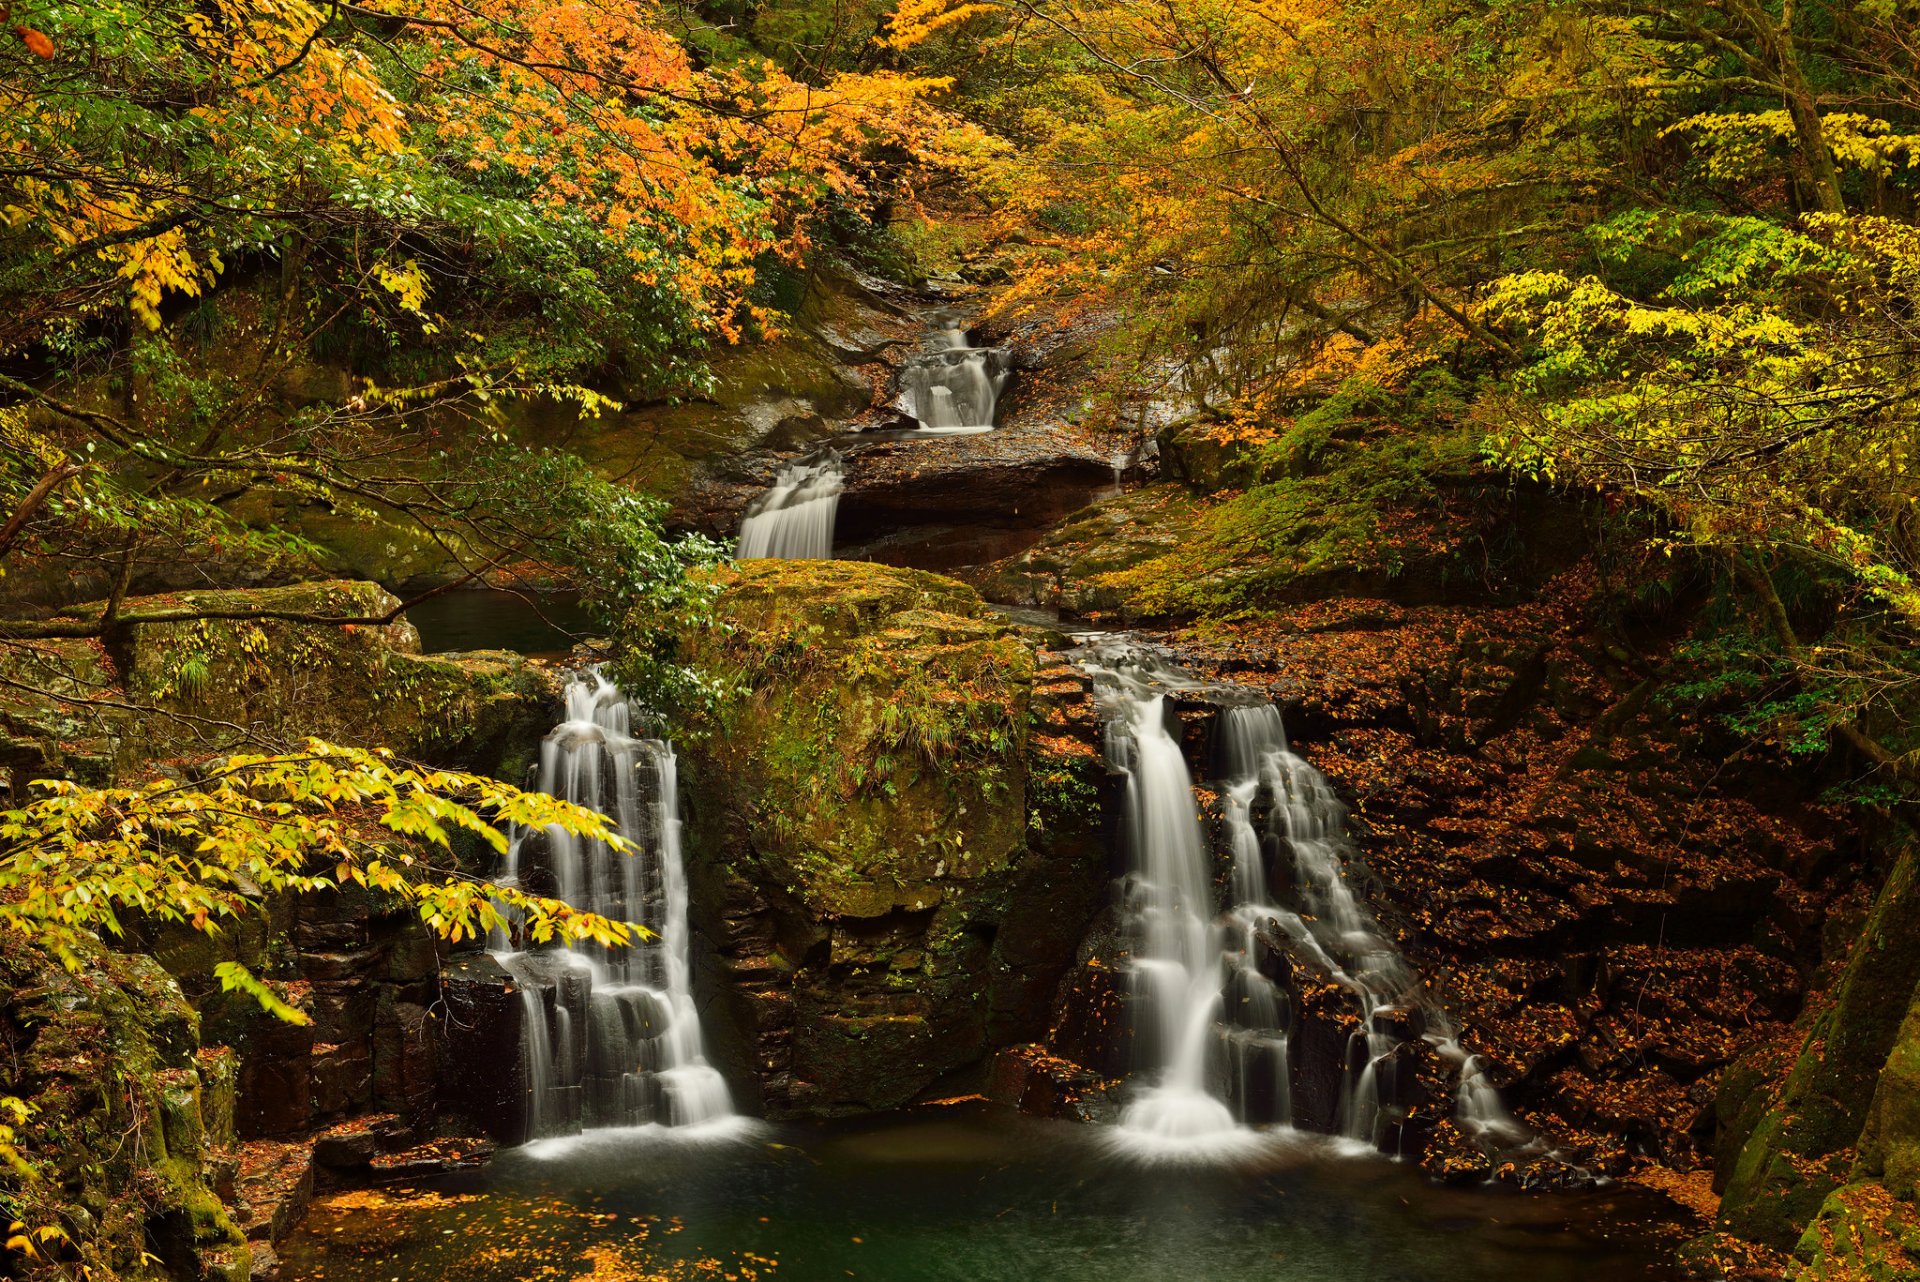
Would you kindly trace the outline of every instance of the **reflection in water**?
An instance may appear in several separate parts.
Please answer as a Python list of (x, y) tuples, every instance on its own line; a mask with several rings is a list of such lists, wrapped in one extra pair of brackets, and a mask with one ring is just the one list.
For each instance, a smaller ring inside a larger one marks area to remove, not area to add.
[(426, 654), (498, 648), (533, 655), (566, 654), (575, 643), (592, 631), (592, 621), (577, 592), (519, 592), (501, 589), (462, 589), (440, 593), (410, 608), (405, 617), (419, 630)]
[(1299, 1135), (1234, 1168), (1167, 1171), (1115, 1165), (1103, 1155), (1098, 1130), (982, 1108), (761, 1131), (725, 1144), (681, 1145), (613, 1134), (547, 1159), (520, 1150), (502, 1155), (489, 1171), (442, 1181), (419, 1203), (323, 1202), (283, 1249), (283, 1282), (385, 1282), (397, 1276), (451, 1282), (514, 1282), (533, 1277), (686, 1279), (725, 1276), (786, 1282), (830, 1282), (850, 1276), (889, 1282), (1581, 1282), (1660, 1282), (1680, 1276), (1659, 1262), (1664, 1199), (1621, 1186), (1599, 1194), (1539, 1196), (1437, 1187), (1404, 1166), (1335, 1157), (1329, 1138)]

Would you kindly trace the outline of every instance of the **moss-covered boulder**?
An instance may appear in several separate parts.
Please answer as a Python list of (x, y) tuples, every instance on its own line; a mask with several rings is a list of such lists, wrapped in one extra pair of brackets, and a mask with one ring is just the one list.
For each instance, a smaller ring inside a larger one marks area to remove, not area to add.
[(0, 1202), (34, 1234), (48, 1263), (43, 1271), (24, 1261), (27, 1275), (121, 1278), (247, 1278), (251, 1253), (221, 1192), (232, 1170), (233, 1112), (231, 1069), (226, 1057), (200, 1051), (198, 1017), (168, 973), (151, 957), (110, 953), (81, 942), (79, 969), (70, 971), (13, 935), (0, 940), (0, 1027), (5, 1033), (10, 1070), (0, 1094), (16, 1096), (31, 1110), (18, 1132), (19, 1167), (0, 1166)]
[(1846, 968), (1825, 1001), (1812, 1005), (1801, 1021), (1802, 1039), (1797, 1056), (1779, 1081), (1769, 1087), (1749, 1071), (1731, 1070), (1719, 1106), (1728, 1133), (1723, 1144), (1721, 1228), (1738, 1236), (1778, 1248), (1793, 1247), (1832, 1195), (1855, 1178), (1856, 1155), (1871, 1175), (1890, 1174), (1912, 1196), (1919, 1105), (1911, 1094), (1920, 1045), (1907, 1046), (1903, 1039), (1919, 1029), (1910, 1013), (1920, 973), (1920, 856), (1910, 847), (1897, 858), (1851, 951)]
[(1032, 731), (1042, 702), (1035, 645), (964, 586), (930, 574), (858, 563), (764, 561), (721, 572), (720, 626), (684, 637), (686, 655), (721, 694), (685, 745), (697, 865), (694, 904), (711, 908), (704, 926), (723, 971), (732, 1017), (720, 1040), (736, 1067), (755, 1076), (770, 1114), (840, 1113), (897, 1107), (963, 1070), (981, 1070), (993, 1046), (1031, 1038), (1085, 923), (1105, 894), (1093, 760)]

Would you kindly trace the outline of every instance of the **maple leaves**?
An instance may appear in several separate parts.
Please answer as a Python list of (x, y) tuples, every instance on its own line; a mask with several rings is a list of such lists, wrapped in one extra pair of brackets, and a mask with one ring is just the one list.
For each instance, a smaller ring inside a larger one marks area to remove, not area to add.
[[(273, 894), (309, 894), (353, 883), (412, 906), (429, 929), (449, 940), (474, 939), (506, 924), (510, 910), (524, 922), (530, 939), (626, 944), (643, 928), (599, 917), (513, 888), (497, 887), (428, 861), (423, 852), (449, 850), (455, 832), (474, 835), (500, 851), (507, 845), (503, 826), (555, 827), (624, 852), (628, 844), (599, 813), (477, 776), (400, 768), (388, 755), (312, 741), (298, 754), (239, 756), (205, 765), (199, 783), (92, 788), (61, 780), (37, 783), (38, 797), (20, 809), (0, 812), (0, 929), (20, 932), (78, 969), (77, 938), (92, 934), (119, 935), (128, 916), (185, 924), (205, 934), (258, 909)], [(229, 961), (217, 969), (224, 988), (248, 993), (281, 1018), (304, 1023), (306, 1018), (243, 966)]]
[[(221, 0), (203, 8), (168, 0), (121, 0), (107, 12), (45, 7), (44, 22), (61, 43), (89, 53), (91, 72), (54, 85), (16, 68), (0, 91), (8, 106), (0, 142), (26, 159), (2, 196), (7, 224), (51, 246), (70, 275), (100, 263), (122, 282), (137, 318), (158, 328), (165, 300), (209, 289), (237, 253), (277, 249), (288, 227), (423, 236), (447, 245), (441, 257), (509, 255), (517, 241), (537, 261), (563, 243), (591, 278), (522, 276), (534, 290), (595, 293), (615, 310), (732, 342), (776, 320), (752, 295), (764, 259), (800, 257), (819, 201), (864, 193), (874, 146), (902, 146), (923, 165), (965, 159), (985, 137), (932, 106), (949, 82), (877, 71), (802, 84), (762, 61), (696, 67), (656, 6), (545, 0), (532, 4), (438, 0)], [(55, 38), (20, 26), (29, 48), (51, 54)], [(409, 257), (370, 264), (384, 287)]]

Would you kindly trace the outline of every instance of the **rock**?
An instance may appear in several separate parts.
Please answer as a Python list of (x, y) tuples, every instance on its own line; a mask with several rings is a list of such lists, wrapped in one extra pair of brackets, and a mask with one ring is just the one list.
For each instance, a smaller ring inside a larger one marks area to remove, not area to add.
[(487, 953), (462, 953), (451, 958), (442, 980), (446, 1017), (437, 1023), (441, 1041), (437, 1052), (444, 1069), (438, 1084), (438, 1100), (444, 1109), (503, 1144), (522, 1143), (527, 1137), (527, 1085), (521, 1054), (525, 1014), (516, 981)]
[(965, 586), (921, 572), (841, 562), (749, 562), (719, 575), (721, 628), (683, 637), (684, 656), (734, 694), (683, 741), (683, 777), (689, 786), (696, 927), (721, 975), (709, 1035), (736, 1075), (752, 1075), (770, 1115), (856, 1112), (898, 1107), (962, 1072), (980, 1076), (995, 1045), (1031, 1039), (1043, 1029), (1054, 986), (1105, 892), (1105, 854), (1098, 844), (1092, 749), (1065, 750), (1029, 729), (1046, 696), (1035, 697), (1035, 649)]
[(1432, 1178), (1448, 1183), (1483, 1183), (1493, 1175), (1494, 1160), (1468, 1137), (1450, 1118), (1440, 1122), (1435, 1128), (1421, 1160), (1421, 1169)]
[[(1869, 1127), (1866, 1164), (1884, 1173), (1890, 1165), (1898, 1181), (1912, 1179), (1910, 1104), (1905, 1094), (1912, 1050), (1899, 1044), (1920, 972), (1920, 851), (1904, 851), (1886, 881), (1831, 998), (1806, 1014), (1804, 1047), (1783, 1080), (1769, 1092), (1752, 1092), (1741, 1116), (1753, 1123), (1724, 1177), (1721, 1227), (1741, 1237), (1779, 1248), (1791, 1247), (1831, 1194), (1850, 1179), (1854, 1144)], [(1892, 1057), (1892, 1073), (1881, 1096), (1881, 1075)]]
[[(271, 588), (194, 592), (130, 598), (122, 604), (125, 623), (109, 641), (117, 662), (109, 664), (102, 642), (64, 642), (10, 646), (0, 658), (0, 677), (52, 695), (42, 698), (15, 685), (0, 686), (0, 762), (33, 777), (64, 775), (102, 784), (116, 771), (148, 770), (154, 761), (257, 747), (264, 741), (296, 745), (313, 736), (518, 778), (548, 719), (551, 693), (547, 677), (520, 656), (494, 653), (421, 656), (417, 634), (403, 618), (384, 625), (333, 625), (247, 617), (141, 623), (142, 617), (185, 608), (227, 614), (259, 611), (334, 617), (381, 616), (400, 602), (373, 582), (332, 581)], [(151, 705), (156, 713), (137, 716), (125, 703)]]
[(119, 1276), (147, 1276), (149, 1255), (175, 1277), (228, 1277), (246, 1270), (245, 1239), (220, 1194), (232, 1177), (210, 1145), (228, 1132), (231, 1084), (225, 1056), (200, 1054), (198, 1019), (177, 986), (152, 958), (115, 955), (84, 939), (71, 939), (73, 970), (29, 946), (17, 932), (0, 935), (0, 1021), (10, 1031), (7, 1091), (33, 1109), (32, 1125), (21, 1128), (16, 1143), (23, 1159), (38, 1166), (42, 1179), (9, 1186), (10, 1214), (33, 1224), (62, 1223), (89, 1268)]
[(240, 1205), (246, 1209), (241, 1221), (248, 1240), (269, 1245), (281, 1241), (305, 1213), (314, 1189), (314, 1164), (311, 1150), (306, 1143), (256, 1140), (240, 1146), (240, 1167), (236, 1185)]

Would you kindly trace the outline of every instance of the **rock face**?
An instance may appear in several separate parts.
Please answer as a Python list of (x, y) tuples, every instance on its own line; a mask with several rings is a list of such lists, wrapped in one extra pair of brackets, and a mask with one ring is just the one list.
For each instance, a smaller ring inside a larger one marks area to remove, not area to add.
[(519, 779), (544, 728), (552, 693), (547, 676), (514, 654), (421, 655), (418, 635), (403, 618), (384, 625), (338, 627), (273, 617), (204, 618), (190, 621), (140, 622), (142, 616), (184, 608), (219, 615), (381, 617), (400, 601), (372, 582), (333, 581), (269, 589), (184, 593), (129, 599), (122, 609), (128, 623), (101, 640), (60, 640), (9, 645), (0, 655), (0, 674), (13, 683), (0, 688), (0, 764), (12, 768), (16, 787), (34, 778), (66, 776), (96, 783), (170, 759), (192, 759), (218, 752), (296, 745), (310, 736), (356, 745), (389, 747), (405, 755)]
[(1037, 667), (1035, 646), (963, 586), (925, 573), (847, 562), (749, 562), (722, 574), (721, 627), (687, 638), (687, 656), (726, 693), (682, 750), (690, 793), (695, 911), (720, 996), (706, 1023), (731, 1076), (751, 1078), (767, 1116), (850, 1113), (891, 1108), (936, 1090), (977, 1087), (991, 1049), (1034, 1037), (1086, 923), (1105, 901), (1108, 878), (1098, 833), (1097, 768), (1085, 739), (1049, 733), (1053, 719), (1086, 700), (1077, 678)]
[(1920, 853), (1909, 843), (1897, 857), (1862, 921), (1838, 915), (1833, 923), (1827, 984), (1810, 1002), (1793, 1029), (1749, 1053), (1723, 1077), (1718, 1094), (1720, 1128), (1715, 1185), (1724, 1195), (1715, 1227), (1722, 1236), (1793, 1254), (1801, 1278), (1906, 1277), (1916, 1268), (1907, 1255), (1920, 1238), (1920, 951)]
[(244, 1280), (253, 1263), (233, 1207), (235, 1076), (232, 1051), (200, 1046), (200, 1019), (166, 971), (151, 957), (119, 955), (81, 945), (79, 969), (71, 972), (9, 936), (0, 940), (0, 1025), (10, 1062), (4, 1090), (34, 1110), (18, 1128), (18, 1153), (37, 1175), (5, 1189), (11, 1215), (33, 1230), (54, 1229), (64, 1236), (39, 1240), (46, 1257), (85, 1265), (100, 1277), (151, 1277), (143, 1252), (153, 1255), (166, 1276)]

